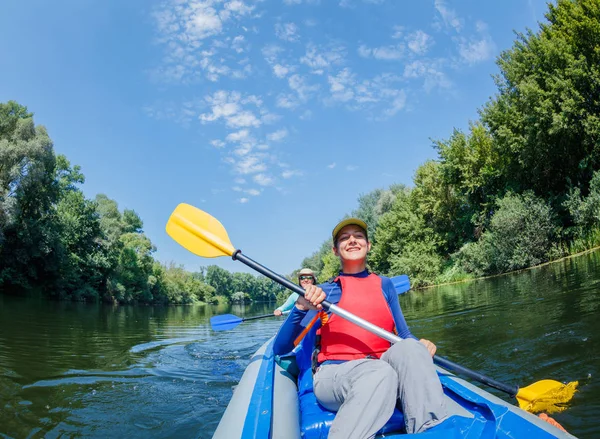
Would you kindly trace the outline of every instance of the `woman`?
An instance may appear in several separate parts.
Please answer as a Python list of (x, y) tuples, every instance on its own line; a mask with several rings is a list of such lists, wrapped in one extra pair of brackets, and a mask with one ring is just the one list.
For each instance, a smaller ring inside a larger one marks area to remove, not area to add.
[[(301, 287), (305, 289), (310, 285), (317, 284), (316, 278), (313, 271), (307, 268), (304, 268), (299, 271), (298, 276), (298, 282)], [(274, 310), (273, 314), (277, 316), (281, 316), (285, 312), (291, 310), (295, 304), (299, 296), (299, 293), (292, 293), (288, 298), (284, 304)]]

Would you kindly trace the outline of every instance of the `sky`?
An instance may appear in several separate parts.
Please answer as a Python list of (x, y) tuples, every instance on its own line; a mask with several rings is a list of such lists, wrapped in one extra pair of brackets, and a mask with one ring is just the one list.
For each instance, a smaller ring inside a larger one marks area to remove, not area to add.
[(542, 0), (165, 0), (33, 0), (0, 3), (0, 102), (15, 100), (33, 112), (36, 124), (46, 125), (57, 152), (81, 167), (87, 181), (81, 188), (90, 199), (102, 192), (118, 202), (120, 208), (134, 209), (144, 221), (144, 230), (157, 248), (156, 259), (183, 265), (191, 271), (213, 263), (232, 271), (250, 271), (230, 258), (201, 259), (179, 246), (165, 233), (165, 225), (173, 209), (183, 201), (214, 215), (224, 225), (234, 246), (255, 260), (284, 275), (294, 270), (329, 237), (334, 224), (357, 207), (357, 196), (398, 183), (411, 185), (415, 170), (427, 160), (437, 157), (432, 141), (449, 139), (454, 129), (466, 130), (481, 108), (497, 91), (493, 78), (499, 71), (495, 61), (500, 53), (513, 45), (515, 33), (538, 28), (547, 8)]

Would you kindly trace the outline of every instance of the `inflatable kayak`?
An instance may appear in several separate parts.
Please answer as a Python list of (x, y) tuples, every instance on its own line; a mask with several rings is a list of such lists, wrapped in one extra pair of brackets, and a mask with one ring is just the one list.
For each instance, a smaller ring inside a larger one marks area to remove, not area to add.
[[(310, 370), (300, 373), (298, 380), (275, 361), (271, 339), (253, 355), (214, 434), (213, 439), (258, 438), (309, 439), (326, 438), (335, 413), (328, 411), (319, 405), (312, 391), (312, 374)], [(465, 381), (438, 367), (438, 375), (443, 386), (450, 417), (441, 424), (423, 433), (410, 435), (404, 433), (404, 421), (401, 412), (396, 409), (392, 417), (376, 437), (399, 438), (414, 436), (425, 438), (524, 438), (528, 439), (547, 438), (575, 438), (535, 416)]]

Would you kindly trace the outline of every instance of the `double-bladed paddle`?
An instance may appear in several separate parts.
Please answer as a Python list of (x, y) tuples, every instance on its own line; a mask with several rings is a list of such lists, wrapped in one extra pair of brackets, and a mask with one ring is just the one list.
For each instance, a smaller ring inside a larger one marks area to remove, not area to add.
[[(178, 205), (171, 215), (166, 227), (167, 233), (182, 246), (198, 256), (213, 258), (223, 256), (229, 256), (304, 297), (304, 290), (289, 280), (258, 263), (243, 254), (231, 244), (226, 230), (220, 222), (209, 214), (193, 206), (183, 203)], [(437, 365), (470, 378), (506, 393), (516, 398), (521, 408), (530, 411), (536, 411), (536, 403), (543, 401), (547, 409), (548, 403), (559, 404), (568, 402), (575, 392), (577, 382), (565, 384), (552, 380), (542, 380), (523, 388), (516, 385), (509, 385), (498, 381), (453, 362), (436, 354), (433, 359)], [(324, 309), (345, 319), (379, 336), (392, 343), (399, 342), (401, 338), (325, 300), (321, 304)]]

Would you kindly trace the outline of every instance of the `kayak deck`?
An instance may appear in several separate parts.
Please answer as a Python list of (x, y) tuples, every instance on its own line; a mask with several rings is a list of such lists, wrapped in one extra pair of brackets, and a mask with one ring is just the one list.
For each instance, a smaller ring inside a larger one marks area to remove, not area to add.
[[(312, 374), (308, 371), (300, 376), (298, 381), (275, 362), (271, 339), (256, 352), (240, 381), (213, 437), (217, 439), (246, 438), (326, 438), (335, 414), (319, 405), (312, 391)], [(439, 378), (443, 386), (450, 417), (444, 422), (417, 436), (425, 438), (525, 438), (529, 439), (546, 438), (571, 438), (575, 437), (541, 420), (537, 417), (514, 406), (438, 367)], [(405, 433), (402, 412), (395, 410), (394, 415), (379, 433), (378, 437), (405, 438), (414, 436)]]

